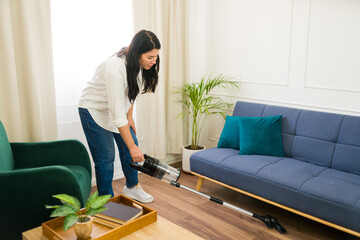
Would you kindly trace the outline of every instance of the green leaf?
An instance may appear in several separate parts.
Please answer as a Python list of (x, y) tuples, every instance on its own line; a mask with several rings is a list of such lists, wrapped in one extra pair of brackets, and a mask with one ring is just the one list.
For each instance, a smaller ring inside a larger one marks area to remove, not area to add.
[(70, 214), (76, 214), (76, 211), (71, 207), (66, 205), (62, 205), (64, 206), (61, 206), (57, 208), (51, 213), (50, 217), (53, 217), (66, 216)]
[(184, 118), (185, 114), (189, 114), (191, 126), (191, 132), (192, 140), (191, 144), (192, 148), (197, 149), (204, 120), (211, 115), (219, 115), (224, 118), (228, 110), (234, 105), (231, 103), (226, 103), (223, 99), (219, 97), (213, 96), (209, 93), (216, 87), (220, 87), (224, 88), (230, 86), (239, 89), (239, 82), (233, 81), (233, 78), (231, 77), (220, 74), (220, 75), (214, 77), (208, 76), (203, 76), (200, 81), (196, 82), (187, 83), (179, 90), (174, 93), (181, 94), (183, 98), (179, 101), (186, 107), (188, 111), (184, 111), (178, 115), (178, 118)]
[(59, 205), (55, 205), (53, 206), (45, 204), (45, 208), (50, 209), (58, 208), (61, 206)]
[(95, 209), (91, 208), (90, 209), (87, 213), (88, 216), (92, 216), (102, 212), (108, 208), (102, 207), (100, 207)]
[(64, 231), (66, 231), (71, 227), (77, 222), (78, 218), (76, 214), (71, 214), (65, 217), (63, 227)]
[(81, 206), (80, 201), (75, 197), (65, 194), (58, 194), (53, 196), (53, 197), (59, 199), (65, 205), (69, 204), (71, 206), (77, 211), (79, 211)]
[(88, 209), (89, 209), (94, 200), (98, 197), (98, 191), (97, 191), (93, 193), (88, 199), (86, 203), (86, 204), (85, 208)]
[(111, 195), (101, 195), (103, 196), (98, 196), (98, 197), (94, 199), (91, 205), (91, 208), (95, 209), (101, 207), (108, 202), (111, 197)]

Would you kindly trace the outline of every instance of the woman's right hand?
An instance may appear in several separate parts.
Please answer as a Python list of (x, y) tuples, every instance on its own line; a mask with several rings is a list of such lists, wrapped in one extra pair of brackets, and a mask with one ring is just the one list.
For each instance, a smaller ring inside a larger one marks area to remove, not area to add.
[(144, 161), (144, 157), (143, 154), (139, 148), (135, 143), (133, 139), (132, 135), (130, 131), (129, 125), (125, 125), (125, 126), (118, 128), (120, 134), (125, 143), (129, 150), (133, 162), (139, 162)]
[(134, 146), (130, 149), (129, 149), (131, 157), (132, 157), (132, 161), (135, 162), (140, 162), (144, 161), (144, 155), (140, 149), (136, 145)]

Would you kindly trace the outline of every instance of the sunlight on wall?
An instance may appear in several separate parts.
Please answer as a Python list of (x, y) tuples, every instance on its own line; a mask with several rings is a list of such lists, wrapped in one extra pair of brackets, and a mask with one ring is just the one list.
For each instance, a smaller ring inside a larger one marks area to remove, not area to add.
[(77, 104), (82, 90), (86, 83), (92, 76), (97, 66), (104, 60), (112, 55), (121, 48), (129, 44), (133, 35), (133, 26), (132, 5), (131, 0), (63, 0), (59, 1), (53, 0), (51, 4), (53, 43), (54, 65), (57, 101), (58, 106)]
[[(128, 0), (51, 0), (54, 73), (56, 92), (58, 131), (59, 139), (78, 139), (87, 147), (86, 139), (82, 130), (78, 113), (78, 103), (82, 90), (85, 86), (87, 81), (91, 79), (98, 65), (123, 47), (129, 44), (134, 34), (132, 2)], [(116, 156), (115, 165), (114, 180), (123, 177), (118, 156)], [(94, 170), (93, 168), (93, 184), (95, 184)]]

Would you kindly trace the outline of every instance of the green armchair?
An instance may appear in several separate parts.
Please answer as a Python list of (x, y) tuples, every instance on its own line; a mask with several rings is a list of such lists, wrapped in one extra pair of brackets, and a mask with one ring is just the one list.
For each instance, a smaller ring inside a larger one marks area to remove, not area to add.
[(51, 209), (46, 209), (45, 204), (55, 205), (60, 203), (52, 195), (64, 193), (77, 197), (83, 206), (89, 196), (91, 189), (91, 180), (92, 172), (88, 153), (82, 142), (75, 140), (66, 140), (45, 142), (27, 143), (9, 143), (3, 124), (0, 122), (0, 228), (1, 238), (8, 239), (21, 239), (22, 232), (41, 225), (41, 223), (50, 219)]

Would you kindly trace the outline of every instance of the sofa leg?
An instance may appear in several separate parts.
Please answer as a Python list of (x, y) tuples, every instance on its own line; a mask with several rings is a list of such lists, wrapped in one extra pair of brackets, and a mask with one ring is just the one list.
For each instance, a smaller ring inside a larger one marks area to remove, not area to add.
[(197, 182), (196, 191), (200, 191), (201, 188), (203, 183), (204, 179), (203, 177), (199, 177)]

